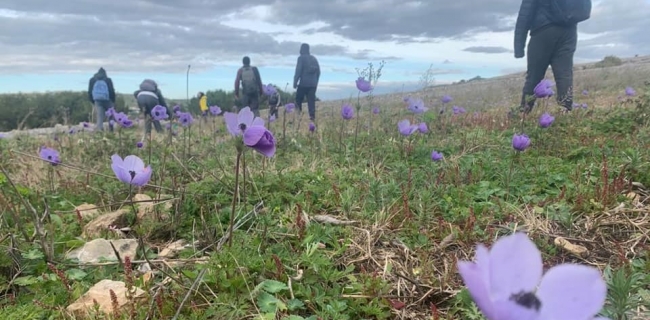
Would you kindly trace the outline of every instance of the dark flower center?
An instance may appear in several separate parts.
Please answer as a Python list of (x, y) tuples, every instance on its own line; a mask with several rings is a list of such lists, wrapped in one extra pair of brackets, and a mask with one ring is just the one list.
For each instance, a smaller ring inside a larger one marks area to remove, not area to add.
[(130, 177), (131, 175), (131, 180), (133, 180), (135, 178), (136, 174), (136, 172), (134, 171), (129, 171)]
[(523, 292), (523, 291), (517, 294), (513, 294), (509, 299), (528, 309), (533, 309), (538, 312), (541, 307), (541, 301), (536, 297), (534, 293), (530, 292)]
[(242, 123), (239, 125), (240, 130), (245, 131), (247, 127), (246, 124)]
[(159, 116), (160, 114), (160, 112), (156, 111), (155, 112), (155, 116)]

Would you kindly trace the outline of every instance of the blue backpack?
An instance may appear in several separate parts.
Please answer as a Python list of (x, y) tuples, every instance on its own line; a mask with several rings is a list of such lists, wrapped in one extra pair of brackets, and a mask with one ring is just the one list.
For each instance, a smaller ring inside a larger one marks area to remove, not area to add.
[(106, 81), (102, 79), (98, 79), (100, 80), (96, 80), (93, 86), (92, 93), (93, 100), (98, 101), (108, 101), (110, 98), (109, 92), (108, 85)]
[(564, 26), (576, 24), (590, 18), (592, 6), (592, 0), (550, 0), (549, 4), (551, 20), (555, 23)]

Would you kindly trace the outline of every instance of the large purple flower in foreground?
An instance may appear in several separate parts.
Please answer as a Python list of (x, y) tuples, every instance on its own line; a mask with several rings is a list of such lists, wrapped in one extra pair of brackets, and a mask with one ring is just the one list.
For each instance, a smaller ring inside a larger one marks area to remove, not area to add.
[(152, 170), (150, 166), (145, 167), (144, 162), (138, 157), (134, 155), (129, 155), (123, 159), (118, 155), (116, 154), (111, 157), (112, 161), (111, 167), (119, 180), (125, 183), (140, 187), (146, 185), (149, 181), (152, 174)]
[(419, 128), (420, 127), (416, 124), (411, 124), (409, 120), (407, 119), (401, 120), (403, 121), (398, 122), (398, 130), (401, 134), (405, 136), (409, 136), (416, 132)]
[(545, 128), (547, 128), (554, 122), (555, 118), (548, 113), (545, 113), (541, 115), (539, 119), (539, 123), (540, 127)]
[(636, 95), (636, 91), (631, 87), (627, 87), (625, 90), (626, 97), (627, 96), (634, 96)]
[(344, 104), (341, 109), (341, 115), (343, 119), (348, 120), (352, 119), (354, 116), (354, 110), (351, 105), (347, 104)]
[(602, 317), (594, 318), (602, 308), (606, 300), (607, 287), (598, 269), (588, 266), (576, 264), (564, 264), (553, 267), (543, 276), (543, 265), (541, 253), (530, 239), (524, 233), (517, 233), (513, 235), (502, 237), (489, 250), (480, 243), (476, 249), (476, 262), (458, 261), (458, 270), (475, 303), (488, 320), (544, 320), (565, 319), (580, 320), (607, 319)]
[(61, 163), (58, 151), (54, 150), (54, 149), (43, 146), (42, 146), (39, 151), (39, 155), (41, 159), (45, 161), (50, 163), (53, 167)]
[(360, 77), (356, 80), (356, 86), (358, 90), (365, 93), (366, 92), (370, 91), (372, 88), (371, 82), (364, 79), (366, 78)]
[(152, 108), (151, 115), (154, 121), (159, 121), (164, 120), (169, 118), (169, 116), (167, 113), (167, 108), (163, 106), (159, 105), (156, 105), (156, 106)]
[(555, 84), (550, 80), (546, 79), (543, 79), (536, 86), (534, 89), (534, 93), (537, 98), (546, 98), (551, 96), (555, 93), (554, 92), (551, 87)]
[(427, 111), (429, 109), (424, 106), (424, 104), (423, 100), (419, 99), (415, 99), (411, 98), (407, 103), (409, 104), (407, 109), (415, 114), (421, 114)]
[(227, 112), (224, 113), (224, 117), (228, 131), (234, 136), (242, 136), (244, 144), (267, 157), (271, 157), (275, 154), (276, 148), (276, 143), (273, 135), (264, 125), (264, 121), (261, 117), (256, 117), (249, 107), (242, 108), (238, 114)]
[(512, 145), (515, 150), (519, 151), (523, 151), (529, 147), (531, 142), (528, 136), (524, 134), (519, 135), (515, 134), (513, 137), (512, 141)]

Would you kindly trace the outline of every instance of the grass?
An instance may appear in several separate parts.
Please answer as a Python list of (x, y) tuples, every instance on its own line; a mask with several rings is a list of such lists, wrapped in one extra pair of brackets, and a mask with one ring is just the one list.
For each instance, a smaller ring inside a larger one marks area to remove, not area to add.
[[(382, 113), (373, 116), (364, 97), (360, 114), (348, 121), (340, 120), (340, 106), (319, 108), (318, 131), (307, 132), (307, 121), (289, 113), (285, 135), (281, 119), (269, 125), (279, 143), (276, 155), (269, 160), (249, 150), (245, 154), (236, 206), (237, 222), (231, 246), (225, 243), (235, 187), (235, 147), (219, 116), (180, 132), (170, 145), (167, 135), (154, 135), (150, 161), (148, 141), (141, 150), (134, 147), (142, 133), (127, 129), (119, 135), (84, 133), (62, 136), (57, 140), (26, 136), (0, 141), (2, 168), (8, 175), (0, 175), (0, 248), (8, 254), (0, 256), (0, 319), (75, 319), (64, 308), (101, 279), (121, 280), (146, 291), (145, 299), (132, 301), (132, 306), (95, 319), (180, 319), (482, 319), (459, 278), (456, 267), (457, 260), (472, 260), (476, 243), (492, 244), (498, 237), (517, 231), (526, 231), (542, 251), (546, 268), (566, 261), (588, 264), (603, 270), (610, 292), (603, 314), (617, 320), (647, 318), (650, 278), (648, 189), (650, 178), (648, 165), (650, 129), (644, 119), (650, 103), (648, 87), (640, 96), (613, 104), (599, 103), (611, 98), (605, 94), (588, 97), (590, 107), (563, 115), (544, 101), (527, 118), (508, 120), (505, 107), (496, 107), (455, 115), (430, 111), (419, 117), (407, 113), (399, 102), (382, 102)], [(132, 231), (99, 230), (105, 238), (137, 238), (145, 245), (130, 262), (83, 265), (65, 258), (65, 253), (84, 243), (83, 231), (89, 224), (75, 208), (82, 203), (96, 204), (103, 213), (124, 209), (130, 212), (116, 227), (131, 227)], [(154, 205), (154, 213), (134, 222), (135, 212), (147, 203), (130, 203), (130, 189), (116, 179), (110, 169), (110, 155), (139, 155), (155, 172), (149, 185), (134, 191), (167, 200), (168, 206)], [(397, 122), (405, 118), (428, 122), (430, 132), (405, 138), (397, 133)], [(45, 144), (60, 150), (63, 163), (55, 168), (38, 159), (38, 146)], [(194, 245), (168, 261), (157, 256), (168, 243), (181, 238)], [(511, 146), (512, 135), (523, 131), (530, 136), (533, 144), (525, 152), (515, 153)], [(546, 110), (557, 118), (550, 128), (540, 129), (536, 120)], [(586, 250), (578, 254), (556, 244), (558, 236)], [(444, 161), (431, 162), (432, 149), (443, 153)], [(137, 271), (146, 262), (151, 262), (152, 271)], [(355, 138), (356, 117), (360, 128)], [(53, 253), (48, 265), (48, 249)]]

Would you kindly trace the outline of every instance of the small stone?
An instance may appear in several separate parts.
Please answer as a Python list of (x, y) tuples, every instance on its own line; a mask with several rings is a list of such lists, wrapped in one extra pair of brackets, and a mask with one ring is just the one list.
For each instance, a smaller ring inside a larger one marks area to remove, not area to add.
[(102, 260), (114, 261), (118, 260), (111, 245), (111, 242), (119, 254), (122, 260), (127, 256), (134, 260), (137, 254), (137, 250), (139, 245), (137, 239), (128, 239), (108, 240), (99, 238), (86, 243), (81, 247), (70, 251), (66, 256), (67, 259), (77, 259), (81, 264), (90, 263), (96, 263)]
[(113, 304), (110, 295), (110, 289), (114, 292), (117, 299), (117, 306), (121, 309), (130, 303), (127, 295), (131, 295), (132, 299), (138, 299), (143, 297), (146, 292), (141, 289), (135, 288), (129, 293), (127, 288), (124, 282), (104, 279), (97, 283), (78, 299), (66, 308), (67, 311), (73, 313), (76, 317), (81, 318), (93, 315), (95, 306), (95, 300), (99, 306), (99, 311), (106, 314), (113, 314)]
[(560, 237), (556, 237), (554, 241), (555, 245), (562, 248), (572, 254), (576, 256), (584, 258), (588, 256), (589, 253), (587, 248), (583, 246), (570, 243), (569, 241), (564, 238)]

